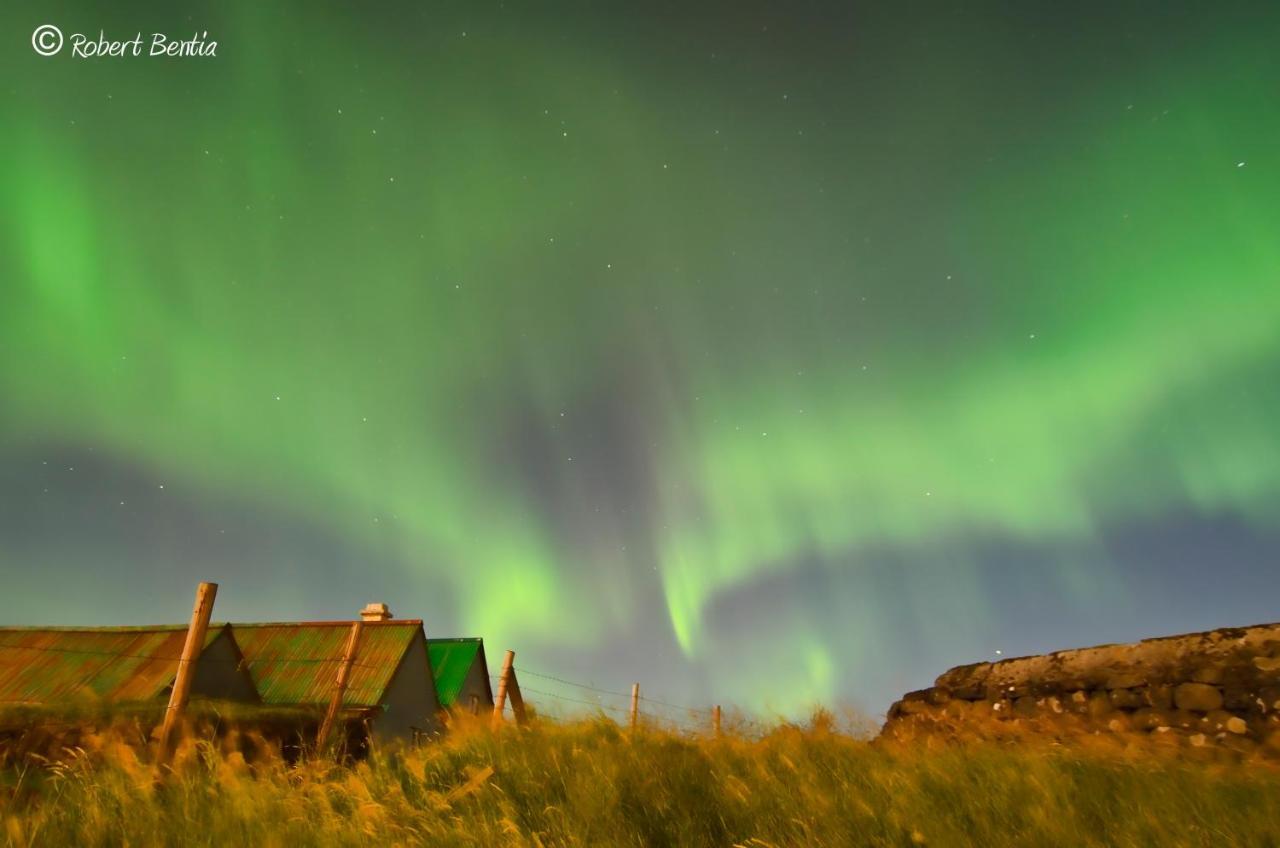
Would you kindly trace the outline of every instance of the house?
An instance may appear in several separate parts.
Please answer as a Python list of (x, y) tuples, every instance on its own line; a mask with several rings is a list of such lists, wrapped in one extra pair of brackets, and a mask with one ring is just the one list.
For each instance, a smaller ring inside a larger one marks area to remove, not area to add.
[(433, 638), (428, 640), (429, 655), (438, 699), (442, 708), (466, 711), (475, 714), (492, 710), (494, 701), (482, 638)]
[[(257, 705), (255, 716), (293, 725), (289, 733), (311, 737), (334, 697), (340, 668), (350, 661), (338, 716), (352, 739), (372, 738), (417, 740), (443, 731), (442, 710), (490, 711), (495, 703), (481, 638), (426, 639), (421, 619), (394, 620), (385, 604), (371, 604), (362, 609), (360, 621), (211, 624), (193, 670), (192, 699), (217, 699)], [(187, 634), (186, 625), (142, 627), (0, 627), (0, 705), (69, 705), (81, 702), (139, 702), (163, 705), (171, 692)], [(360, 633), (349, 658), (346, 651), (356, 624)]]
[[(371, 735), (376, 738), (412, 740), (441, 732), (439, 703), (421, 619), (392, 619), (384, 604), (365, 608), (342, 702), (342, 717), (349, 722), (358, 719), (368, 721)], [(324, 621), (320, 622), (236, 623), (233, 629), (249, 673), (264, 704), (326, 708), (333, 697), (339, 671), (355, 621)]]
[[(172, 688), (187, 634), (186, 625), (133, 627), (0, 627), (0, 702), (8, 705), (63, 706), (83, 702), (142, 703), (166, 701)], [(258, 695), (231, 630), (226, 623), (210, 626), (194, 670), (191, 697), (258, 703)]]

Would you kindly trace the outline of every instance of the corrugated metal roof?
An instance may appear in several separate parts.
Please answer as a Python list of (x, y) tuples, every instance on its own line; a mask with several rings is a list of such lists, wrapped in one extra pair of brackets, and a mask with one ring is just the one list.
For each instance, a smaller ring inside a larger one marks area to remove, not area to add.
[[(233, 633), (247, 662), (250, 673), (264, 704), (327, 704), (330, 700), (353, 622), (337, 622), (233, 624)], [(385, 691), (415, 635), (421, 631), (421, 620), (392, 620), (364, 623), (343, 702), (345, 706), (380, 706)]]
[[(186, 637), (187, 626), (74, 628), (70, 627), (0, 627), (0, 702), (44, 704), (82, 698), (92, 698), (116, 701), (142, 701), (160, 696), (173, 681)], [(210, 626), (205, 642), (205, 648), (219, 636), (227, 625)]]
[(482, 648), (482, 640), (478, 638), (450, 638), (446, 639), (428, 639), (429, 657), (440, 705), (446, 708), (453, 705), (459, 694), (471, 668)]

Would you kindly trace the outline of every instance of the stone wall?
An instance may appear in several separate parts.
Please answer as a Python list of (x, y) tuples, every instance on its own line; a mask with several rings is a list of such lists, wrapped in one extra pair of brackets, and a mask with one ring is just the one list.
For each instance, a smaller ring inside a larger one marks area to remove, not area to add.
[(881, 736), (901, 740), (922, 737), (997, 737), (1005, 735), (1047, 735), (1059, 740), (1081, 734), (1123, 734), (1126, 741), (1142, 737), (1155, 742), (1197, 748), (1219, 748), (1242, 754), (1280, 755), (1280, 623), (1150, 639), (1131, 644), (1108, 645), (957, 667), (942, 674), (931, 688), (908, 693), (891, 707)]

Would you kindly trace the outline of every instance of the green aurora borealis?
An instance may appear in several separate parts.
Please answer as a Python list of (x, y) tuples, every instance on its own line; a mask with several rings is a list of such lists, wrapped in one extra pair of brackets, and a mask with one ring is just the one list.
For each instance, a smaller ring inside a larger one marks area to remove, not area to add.
[[(0, 620), (80, 623), (184, 618), (195, 580), (220, 580), (223, 618), (348, 616), (369, 599), (426, 620), (428, 634), (477, 633), (537, 667), (616, 686), (635, 680), (678, 699), (793, 711), (818, 699), (878, 708), (955, 662), (1280, 617), (1272, 585), (1280, 550), (1280, 10), (1272, 4), (1140, 6), (892, 11), (861, 6), (508, 8), (501, 4), (354, 9), (331, 4), (150, 4), (123, 11), (59, 3), (5, 10), (0, 95), (0, 575)], [(69, 31), (208, 33), (220, 43), (216, 59), (81, 59), (34, 56), (29, 33), (49, 21)]]

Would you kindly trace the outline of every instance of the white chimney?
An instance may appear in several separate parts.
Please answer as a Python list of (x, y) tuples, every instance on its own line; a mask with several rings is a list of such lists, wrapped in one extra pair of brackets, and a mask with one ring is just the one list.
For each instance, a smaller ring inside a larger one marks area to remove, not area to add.
[(370, 602), (360, 611), (361, 619), (367, 622), (376, 621), (386, 621), (391, 619), (392, 615), (387, 604), (383, 603), (374, 603)]

